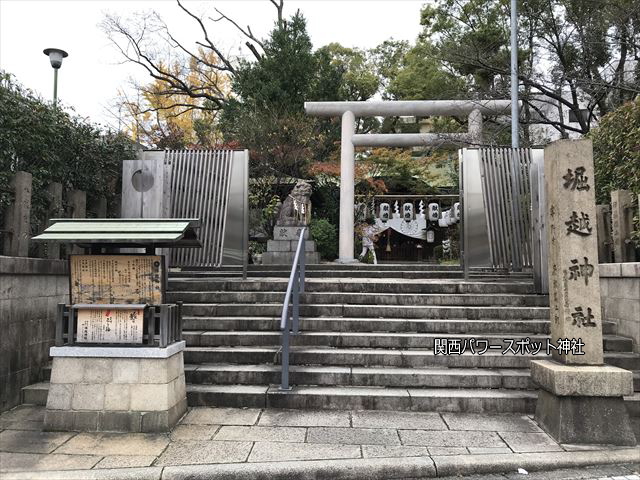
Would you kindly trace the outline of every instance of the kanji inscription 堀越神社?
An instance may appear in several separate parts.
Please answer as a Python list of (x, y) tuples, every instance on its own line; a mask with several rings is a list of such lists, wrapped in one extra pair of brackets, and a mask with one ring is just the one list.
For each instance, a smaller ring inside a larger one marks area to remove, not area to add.
[(567, 227), (567, 235), (573, 233), (578, 235), (585, 236), (591, 235), (592, 231), (589, 215), (584, 213), (585, 212), (581, 212), (579, 217), (576, 211), (572, 211), (572, 213), (568, 221), (564, 222)]
[(593, 187), (594, 171), (591, 143), (587, 141), (562, 141), (551, 144), (545, 150), (545, 172), (549, 253), (548, 257), (550, 318), (551, 322), (551, 338), (555, 340), (562, 338), (581, 338), (584, 343), (584, 354), (578, 355), (573, 352), (552, 351), (553, 359), (566, 364), (578, 364), (599, 365), (603, 362), (602, 339), (602, 328), (598, 270), (597, 259), (595, 189)]
[(583, 327), (595, 327), (597, 323), (593, 322), (594, 317), (592, 313), (592, 309), (588, 307), (586, 310), (586, 314), (583, 310), (583, 307), (579, 306), (574, 307), (574, 312), (570, 315), (573, 319), (573, 325), (577, 325), (578, 328)]
[(578, 280), (579, 278), (583, 278), (585, 282), (585, 285), (588, 285), (588, 281), (589, 277), (593, 276), (594, 272), (594, 266), (590, 264), (587, 257), (583, 257), (584, 263), (580, 264), (578, 259), (571, 259), (571, 265), (568, 270), (569, 272), (569, 280)]
[(573, 190), (589, 190), (590, 188), (589, 184), (587, 183), (588, 177), (584, 175), (586, 170), (584, 166), (575, 168), (574, 172), (572, 169), (568, 169), (567, 173), (562, 177), (565, 181), (563, 185), (565, 188)]

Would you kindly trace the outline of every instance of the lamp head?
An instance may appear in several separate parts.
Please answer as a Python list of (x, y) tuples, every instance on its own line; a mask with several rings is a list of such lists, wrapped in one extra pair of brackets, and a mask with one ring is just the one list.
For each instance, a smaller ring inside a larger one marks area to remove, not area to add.
[(59, 69), (61, 66), (63, 58), (67, 57), (68, 53), (63, 50), (55, 48), (47, 48), (42, 52), (49, 57), (51, 65), (55, 69)]

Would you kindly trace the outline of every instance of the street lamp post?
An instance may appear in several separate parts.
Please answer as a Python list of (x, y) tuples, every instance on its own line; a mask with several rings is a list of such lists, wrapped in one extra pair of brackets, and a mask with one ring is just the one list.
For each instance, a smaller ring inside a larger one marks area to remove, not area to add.
[(518, 99), (518, 52), (517, 31), (518, 25), (517, 0), (511, 0), (510, 33), (511, 75), (511, 130), (512, 148), (519, 148), (519, 141), (518, 122), (519, 118)]
[(63, 58), (67, 57), (68, 53), (63, 50), (55, 48), (47, 48), (42, 52), (49, 57), (51, 65), (54, 70), (54, 93), (53, 95), (54, 107), (57, 107), (57, 89), (58, 71), (62, 64)]

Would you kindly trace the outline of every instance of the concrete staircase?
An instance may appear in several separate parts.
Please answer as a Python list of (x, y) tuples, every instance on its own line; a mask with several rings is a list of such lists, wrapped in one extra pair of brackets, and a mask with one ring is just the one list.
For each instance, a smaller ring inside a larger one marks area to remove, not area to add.
[[(505, 339), (540, 341), (549, 333), (548, 297), (534, 294), (531, 279), (526, 275), (503, 276), (487, 271), (475, 271), (467, 283), (458, 268), (423, 264), (363, 266), (321, 265), (309, 266), (306, 293), (301, 297), (301, 334), (292, 338), (291, 375), (292, 391), (280, 391), (280, 344), (279, 321), (289, 267), (252, 267), (249, 280), (241, 281), (238, 269), (230, 268), (215, 272), (195, 271), (172, 273), (169, 284), (169, 301), (183, 301), (186, 375), (189, 405), (297, 408), (418, 410), (484, 412), (534, 412), (536, 393), (529, 377), (529, 360), (546, 358), (544, 350), (537, 355), (502, 354), (502, 349), (489, 349), (485, 354), (433, 355), (436, 338), (467, 340), (473, 337), (486, 339), (489, 345), (506, 347)], [(632, 340), (615, 335), (613, 323), (604, 323), (605, 359), (610, 364), (640, 372), (640, 355), (632, 353)], [(636, 376), (636, 389), (640, 391), (640, 377)]]

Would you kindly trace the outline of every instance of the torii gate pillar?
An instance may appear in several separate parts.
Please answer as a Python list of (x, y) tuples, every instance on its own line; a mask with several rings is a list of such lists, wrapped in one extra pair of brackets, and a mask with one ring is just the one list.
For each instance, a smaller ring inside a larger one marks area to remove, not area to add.
[(342, 115), (341, 134), (341, 161), (340, 194), (339, 239), (339, 255), (338, 262), (343, 263), (350, 263), (355, 262), (354, 253), (354, 238), (355, 172), (355, 149), (352, 140), (352, 138), (355, 133), (355, 116), (353, 112), (349, 111), (345, 111)]

